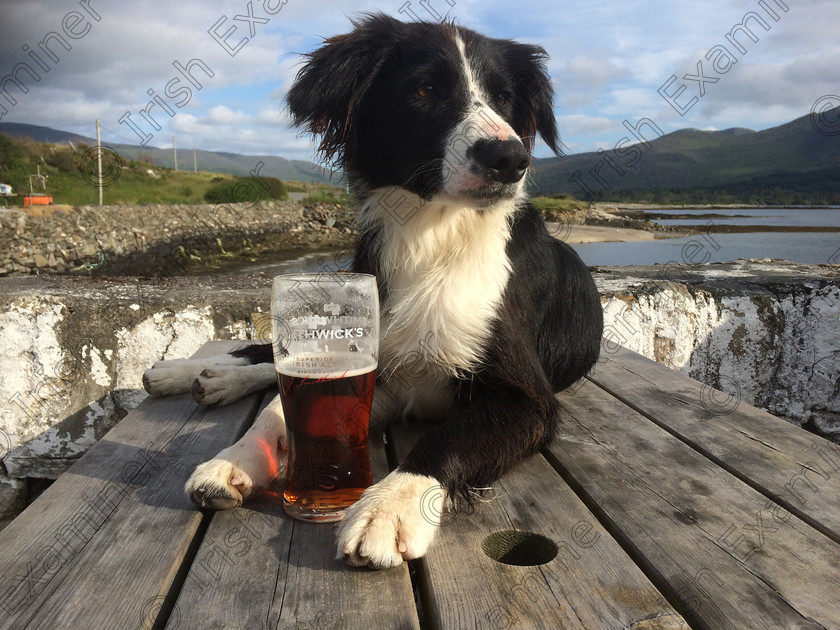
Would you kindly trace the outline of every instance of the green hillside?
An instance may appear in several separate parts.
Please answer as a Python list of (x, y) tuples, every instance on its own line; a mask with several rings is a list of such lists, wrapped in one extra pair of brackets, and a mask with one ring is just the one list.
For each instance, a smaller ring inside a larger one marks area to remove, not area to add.
[[(615, 140), (624, 154), (612, 150), (535, 160), (529, 186), (534, 196), (570, 195), (592, 201), (629, 201), (667, 204), (718, 203), (824, 205), (840, 205), (840, 136), (820, 134), (806, 115), (789, 123), (759, 132), (738, 128), (721, 131), (680, 130), (657, 138), (650, 126), (643, 129), (644, 136), (651, 140), (649, 148), (620, 141), (631, 134), (619, 124), (615, 131)], [(173, 171), (173, 150), (124, 145), (111, 145), (125, 160), (125, 168), (105, 193), (105, 203), (203, 203), (211, 186), (234, 188), (235, 175), (243, 179), (260, 164), (260, 176), (326, 185), (329, 192), (339, 193), (340, 178), (309, 163), (272, 156), (252, 156), (196, 150), (197, 166), (206, 172), (192, 173), (193, 153), (190, 149), (178, 150), (179, 172)], [(39, 167), (49, 177), (46, 190), (54, 195), (56, 203), (85, 204), (98, 202), (96, 188), (84, 180), (78, 167), (90, 141), (74, 134), (34, 125), (0, 122), (0, 182), (13, 185), (17, 192), (29, 192), (29, 177)], [(830, 121), (840, 116), (840, 110), (825, 114)], [(16, 141), (2, 133), (24, 138)], [(159, 177), (146, 174), (150, 167)]]
[[(238, 175), (246, 178), (259, 163), (260, 175), (273, 177), (286, 181), (296, 181), (337, 185), (340, 174), (333, 175), (328, 171), (309, 162), (301, 160), (290, 160), (275, 156), (267, 156), (243, 155), (225, 152), (217, 152), (198, 149), (194, 153), (192, 147), (178, 147), (178, 166), (180, 170), (192, 171), (195, 163), (201, 171)], [(95, 140), (72, 133), (41, 126), (19, 123), (0, 123), (0, 133), (41, 142), (57, 144), (84, 143), (90, 146), (95, 145)], [(148, 146), (104, 143), (126, 159), (144, 161), (153, 165), (174, 168), (174, 154), (171, 148), (164, 149)]]
[[(288, 199), (286, 185), (277, 178), (262, 177), (269, 190), (252, 178), (209, 172), (180, 171), (151, 165), (145, 162), (120, 158), (119, 165), (112, 153), (106, 153), (102, 168), (104, 183), (104, 204), (136, 204), (179, 203), (188, 204), (217, 203), (221, 201), (252, 201), (271, 198)], [(45, 191), (53, 196), (55, 204), (85, 205), (98, 203), (98, 190), (92, 168), (88, 161), (94, 154), (87, 145), (77, 141), (73, 145), (36, 142), (0, 133), (0, 183), (12, 185), (16, 194), (29, 193), (31, 180), (33, 192), (45, 192), (39, 179), (29, 177), (39, 172), (46, 177)], [(19, 204), (19, 198), (6, 199), (9, 204)], [(245, 182), (237, 188), (236, 183)]]
[[(533, 181), (540, 194), (569, 193), (596, 200), (651, 201), (665, 203), (688, 202), (840, 204), (840, 137), (820, 134), (812, 125), (808, 115), (784, 125), (758, 132), (742, 129), (711, 132), (687, 128), (653, 139), (654, 133), (648, 126), (644, 135), (651, 139), (649, 149), (639, 144), (632, 150), (628, 142), (620, 147), (625, 153), (620, 155), (610, 149), (603, 154), (587, 153), (535, 161)], [(620, 125), (616, 131), (616, 143), (629, 133)], [(606, 163), (604, 155), (612, 159), (616, 169)], [(584, 194), (585, 186), (592, 190), (590, 194)]]
[[(259, 170), (260, 174), (288, 181), (297, 181), (313, 183), (336, 184), (340, 174), (336, 174), (331, 180), (329, 171), (317, 167), (309, 162), (287, 159), (275, 156), (260, 156), (208, 151), (197, 149), (195, 153), (195, 162), (199, 169), (219, 173), (238, 175), (245, 177), (261, 163)], [(118, 144), (113, 144), (109, 147), (128, 159), (149, 161), (158, 166), (170, 168), (174, 167), (174, 154), (171, 148), (165, 149)], [(179, 170), (192, 170), (194, 165), (194, 156), (192, 148), (179, 148), (177, 152)]]

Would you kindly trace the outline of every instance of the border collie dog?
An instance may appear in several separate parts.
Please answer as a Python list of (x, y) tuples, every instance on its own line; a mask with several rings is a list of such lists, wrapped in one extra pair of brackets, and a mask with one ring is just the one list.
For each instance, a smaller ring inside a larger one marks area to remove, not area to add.
[[(360, 201), (359, 234), (353, 270), (376, 274), (381, 294), (381, 343), (373, 422), (406, 415), (428, 422), (428, 429), (396, 470), (367, 490), (339, 524), (338, 555), (351, 564), (385, 568), (425, 554), (440, 523), (420, 508), (424, 492), (440, 492), (447, 501), (470, 497), (549, 442), (559, 418), (554, 394), (582, 378), (597, 361), (602, 330), (601, 301), (589, 272), (572, 249), (552, 237), (525, 193), (525, 178), (537, 132), (556, 154), (558, 139), (543, 48), (485, 36), (451, 23), (404, 23), (378, 13), (358, 20), (350, 33), (333, 37), (308, 56), (287, 97), (294, 124), (319, 137), (321, 155), (344, 169)], [(196, 505), (218, 509), (234, 507), (272, 481), (287, 452), (283, 412), (277, 396), (239, 441), (196, 469), (185, 488)], [(223, 404), (276, 382), (269, 344), (211, 359), (160, 361), (143, 376), (146, 389), (155, 396), (190, 391), (203, 404)]]

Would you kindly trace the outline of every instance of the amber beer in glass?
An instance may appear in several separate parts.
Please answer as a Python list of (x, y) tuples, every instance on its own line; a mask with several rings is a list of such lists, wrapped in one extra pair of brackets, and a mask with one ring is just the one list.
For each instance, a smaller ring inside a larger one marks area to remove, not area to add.
[(292, 517), (307, 521), (330, 522), (340, 520), (349, 506), (356, 501), (372, 482), (368, 446), (368, 429), (378, 357), (379, 313), (378, 294), (375, 277), (367, 274), (332, 273), (328, 274), (289, 274), (274, 277), (272, 301), (272, 339), (278, 383), (287, 429), (289, 448), (283, 502), (285, 511)]

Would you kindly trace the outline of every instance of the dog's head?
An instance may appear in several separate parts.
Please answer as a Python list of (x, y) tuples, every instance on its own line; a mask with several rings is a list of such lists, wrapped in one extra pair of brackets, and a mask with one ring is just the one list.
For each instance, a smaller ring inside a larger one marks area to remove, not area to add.
[(537, 132), (556, 154), (558, 138), (552, 107), (553, 92), (544, 64), (547, 55), (542, 48), (484, 36), (449, 23), (404, 23), (378, 13), (355, 23), (353, 32), (328, 39), (324, 46), (310, 54), (287, 97), (294, 123), (321, 137), (319, 150), (327, 161), (344, 169), (362, 192), (398, 185), (428, 200), (439, 197), (482, 203), (512, 197), (521, 191)]

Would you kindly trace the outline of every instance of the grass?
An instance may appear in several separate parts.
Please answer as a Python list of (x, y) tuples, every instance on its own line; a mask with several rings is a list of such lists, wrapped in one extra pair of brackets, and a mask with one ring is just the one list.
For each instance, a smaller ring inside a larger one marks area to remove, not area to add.
[[(82, 169), (92, 153), (89, 147), (77, 144), (75, 150), (69, 146), (35, 142), (0, 134), (0, 182), (13, 186), (15, 194), (21, 195), (30, 193), (30, 175), (40, 172), (46, 179), (44, 187), (37, 178), (32, 178), (33, 193), (46, 192), (53, 195), (54, 203), (74, 206), (98, 204), (98, 190), (95, 177), (88, 173), (97, 172), (91, 164), (84, 176)], [(235, 182), (247, 179), (238, 176), (206, 172), (177, 171), (168, 168), (153, 166), (143, 162), (121, 158), (119, 167), (113, 154), (104, 153), (103, 158), (103, 202), (108, 205), (187, 204), (204, 204), (207, 192), (225, 182)], [(249, 191), (258, 200), (264, 189), (253, 179), (253, 187)], [(6, 200), (11, 204), (21, 204), (19, 197)], [(273, 190), (279, 180), (271, 182)]]
[[(161, 177), (157, 179), (149, 175), (143, 170), (129, 167), (123, 170), (118, 180), (103, 191), (104, 203), (111, 205), (118, 204), (205, 204), (205, 194), (221, 180), (236, 180), (236, 177), (205, 173), (176, 172), (170, 169), (157, 168), (153, 170)], [(98, 192), (95, 186), (72, 186), (71, 182), (56, 181), (54, 197), (73, 205), (94, 204), (98, 203)]]
[[(578, 222), (583, 223), (583, 214), (588, 209), (589, 203), (564, 194), (560, 194), (549, 197), (535, 197), (530, 200), (542, 214), (545, 220), (551, 222), (558, 222), (569, 223), (571, 218), (571, 222)], [(580, 216), (580, 221), (573, 220), (576, 216)]]
[(348, 196), (344, 190), (339, 188), (334, 189), (322, 187), (319, 190), (311, 192), (305, 197), (304, 202), (311, 203), (343, 204), (347, 204), (350, 200)]
[[(39, 172), (46, 177), (45, 191), (53, 196), (54, 203), (60, 205), (94, 205), (98, 203), (98, 191), (93, 176), (83, 176), (82, 168), (91, 154), (91, 148), (77, 144), (75, 148), (62, 144), (41, 143), (0, 134), (0, 182), (12, 185), (17, 195), (29, 193), (30, 175)], [(208, 204), (206, 194), (233, 182), (250, 180), (238, 176), (207, 172), (176, 171), (169, 168), (152, 166), (142, 161), (121, 158), (119, 168), (114, 155), (106, 153), (103, 158), (104, 187), (103, 202), (108, 205), (187, 204)], [(353, 204), (353, 197), (347, 194), (345, 187), (291, 181), (285, 183), (285, 188), (292, 192), (307, 192), (304, 202), (332, 204)], [(532, 200), (549, 221), (569, 221), (569, 213), (576, 215), (587, 208), (588, 203), (561, 194), (550, 197), (538, 197)], [(254, 180), (253, 186), (242, 192), (248, 200), (264, 198), (265, 192)], [(33, 192), (44, 192), (39, 182), (33, 179)], [(282, 190), (279, 180), (273, 180), (272, 190)], [(21, 203), (20, 198), (11, 198), (8, 203)]]

